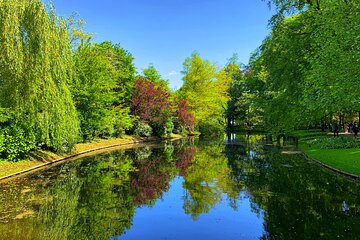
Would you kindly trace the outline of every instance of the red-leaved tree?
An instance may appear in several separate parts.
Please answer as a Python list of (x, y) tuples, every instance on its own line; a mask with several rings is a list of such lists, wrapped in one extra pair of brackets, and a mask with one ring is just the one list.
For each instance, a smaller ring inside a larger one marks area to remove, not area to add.
[(131, 110), (133, 115), (140, 117), (140, 119), (151, 124), (152, 123), (160, 124), (160, 125), (164, 124), (171, 114), (171, 110), (170, 93), (163, 88), (161, 84), (155, 83), (145, 78), (141, 77), (135, 81), (135, 87), (133, 95), (131, 101)]
[(164, 192), (168, 191), (170, 180), (174, 177), (169, 170), (170, 163), (165, 161), (162, 159), (146, 159), (142, 161), (134, 161), (136, 167), (139, 171), (132, 172), (130, 179), (131, 188), (134, 194), (133, 202), (137, 205), (141, 205), (146, 204), (161, 197)]
[(188, 130), (192, 131), (194, 129), (195, 125), (195, 119), (194, 115), (190, 112), (189, 113), (189, 108), (185, 99), (180, 99), (178, 102), (177, 111), (176, 109), (177, 124), (184, 127)]
[(185, 175), (186, 177), (186, 172), (191, 163), (195, 157), (196, 156), (197, 148), (194, 146), (190, 146), (183, 148), (177, 155), (177, 159), (175, 163), (179, 170), (179, 175), (184, 177)]

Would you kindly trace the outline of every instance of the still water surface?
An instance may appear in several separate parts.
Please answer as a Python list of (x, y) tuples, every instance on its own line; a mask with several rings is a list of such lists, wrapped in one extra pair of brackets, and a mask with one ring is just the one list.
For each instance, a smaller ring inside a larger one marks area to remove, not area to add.
[(185, 140), (163, 143), (155, 146), (113, 151), (68, 162), (34, 174), (0, 185), (0, 239), (159, 239), (310, 239), (360, 239), (360, 184), (330, 173), (294, 154), (283, 154), (282, 148), (272, 146), (260, 135), (234, 136), (228, 141), (213, 141)]

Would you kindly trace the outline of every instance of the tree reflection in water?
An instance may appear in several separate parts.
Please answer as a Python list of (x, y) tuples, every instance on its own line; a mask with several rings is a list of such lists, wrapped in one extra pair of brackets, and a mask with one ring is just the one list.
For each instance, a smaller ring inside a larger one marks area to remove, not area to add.
[(166, 147), (163, 152), (158, 149), (154, 149), (151, 155), (147, 159), (135, 160), (134, 165), (137, 170), (132, 173), (131, 176), (130, 184), (133, 197), (133, 201), (135, 205), (140, 205), (147, 204), (150, 206), (154, 205), (154, 204), (158, 198), (161, 198), (162, 194), (168, 190), (170, 181), (176, 176), (177, 170), (175, 163), (172, 161), (167, 161)]
[(229, 199), (236, 199), (240, 193), (236, 187), (236, 184), (231, 177), (231, 169), (229, 168), (226, 156), (223, 154), (224, 148), (224, 144), (214, 144), (216, 145), (207, 146), (197, 149), (194, 159), (189, 166), (184, 177), (184, 182), (183, 186), (186, 191), (184, 199), (184, 209), (185, 213), (190, 214), (195, 220), (201, 213), (207, 213), (217, 204), (221, 201), (226, 194)]
[[(168, 189), (175, 176), (181, 176), (184, 196), (177, 201), (182, 201), (183, 211), (195, 220), (202, 214), (208, 213), (216, 206), (225, 202), (235, 210), (239, 208), (245, 198), (250, 199), (252, 212), (264, 219), (262, 239), (356, 239), (360, 234), (360, 184), (329, 173), (296, 155), (284, 155), (265, 144), (262, 136), (247, 136), (236, 135), (236, 139), (232, 138), (226, 145), (222, 142), (209, 143), (190, 141), (167, 142), (162, 146), (146, 147), (129, 150), (122, 150), (85, 158), (63, 164), (10, 183), (0, 188), (0, 231), (3, 239), (106, 239), (124, 234), (132, 227), (136, 207), (145, 205), (152, 208)], [(345, 201), (347, 211), (343, 210)]]

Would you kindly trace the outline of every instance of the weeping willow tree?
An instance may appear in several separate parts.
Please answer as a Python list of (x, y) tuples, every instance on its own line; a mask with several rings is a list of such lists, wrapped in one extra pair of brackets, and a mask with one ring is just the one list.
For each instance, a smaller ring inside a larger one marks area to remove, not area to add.
[[(0, 0), (0, 110), (12, 115), (11, 119), (1, 123), (2, 127), (9, 125), (15, 126), (22, 129), (26, 136), (33, 136), (34, 144), (55, 150), (60, 152), (69, 150), (77, 140), (79, 125), (78, 119), (69, 87), (73, 77), (73, 69), (72, 56), (68, 34), (65, 23), (57, 17), (52, 7), (48, 8), (39, 0)], [(4, 136), (9, 138), (11, 134), (7, 132)]]

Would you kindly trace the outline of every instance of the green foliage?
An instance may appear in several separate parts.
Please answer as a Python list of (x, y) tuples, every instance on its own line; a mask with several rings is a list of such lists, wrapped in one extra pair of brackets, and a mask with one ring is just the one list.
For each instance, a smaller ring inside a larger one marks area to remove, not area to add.
[[(257, 62), (259, 63), (253, 70), (260, 71), (264, 69), (265, 73), (263, 96), (258, 100), (264, 110), (264, 121), (266, 129), (275, 133), (290, 132), (295, 129), (303, 128), (327, 121), (331, 121), (333, 116), (349, 112), (353, 113), (359, 111), (360, 92), (351, 90), (353, 86), (360, 85), (359, 70), (354, 63), (360, 61), (360, 45), (356, 34), (360, 31), (359, 26), (360, 20), (356, 13), (360, 7), (356, 1), (326, 1), (274, 0), (273, 2), (277, 8), (278, 12), (275, 16), (276, 20), (272, 22), (272, 33), (264, 40)], [(354, 121), (351, 116), (348, 121)], [(340, 122), (344, 121), (340, 118)]]
[(359, 111), (360, 92), (356, 91), (351, 91), (352, 87), (360, 84), (359, 76), (360, 72), (354, 63), (360, 61), (360, 44), (357, 39), (360, 28), (360, 20), (356, 12), (360, 11), (360, 5), (351, 1), (343, 1), (336, 3), (325, 1), (322, 4), (321, 14), (310, 10), (307, 15), (311, 17), (312, 23), (307, 25), (311, 32), (311, 44), (312, 50), (308, 57), (311, 68), (307, 69), (306, 80), (305, 84), (304, 105), (308, 105), (312, 109), (319, 111), (326, 109), (328, 113), (335, 113), (344, 110)]
[(262, 58), (268, 75), (266, 79), (266, 85), (268, 92), (267, 101), (264, 114), (266, 127), (273, 132), (288, 131), (300, 126), (305, 121), (307, 116), (312, 116), (304, 108), (301, 104), (302, 98), (302, 93), (304, 85), (304, 69), (309, 65), (305, 56), (310, 47), (310, 39), (308, 34), (300, 34), (305, 31), (304, 23), (308, 19), (303, 15), (297, 15), (292, 18), (289, 18), (275, 26), (271, 36), (267, 38), (262, 47)]
[(208, 146), (197, 149), (196, 155), (189, 165), (189, 166), (186, 170), (186, 174), (184, 177), (184, 181), (183, 186), (186, 190), (183, 208), (186, 214), (191, 214), (193, 219), (198, 219), (200, 214), (207, 213), (222, 200), (224, 196), (223, 193), (228, 193), (227, 198), (237, 194), (232, 194), (235, 185), (230, 176), (231, 170), (228, 164), (228, 160), (226, 156), (221, 153), (224, 151), (224, 144), (217, 145), (213, 144)]
[(132, 118), (130, 115), (130, 109), (126, 106), (126, 102), (130, 93), (134, 71), (134, 67), (132, 61), (132, 56), (129, 54), (118, 45), (114, 45), (108, 41), (100, 44), (83, 43), (78, 48), (74, 56), (77, 75), (77, 79), (72, 88), (73, 94), (78, 112), (79, 112), (81, 123), (81, 129), (84, 139), (91, 139), (97, 137), (122, 136), (126, 130), (132, 127)]
[(17, 161), (25, 157), (26, 154), (31, 150), (36, 149), (36, 137), (29, 127), (17, 125), (14, 124), (9, 126), (3, 127), (0, 128), (0, 158), (5, 159), (11, 161)]
[(178, 90), (178, 95), (182, 98), (186, 100), (189, 107), (190, 112), (194, 114), (197, 128), (203, 128), (207, 125), (219, 125), (214, 129), (224, 129), (225, 125), (225, 111), (227, 102), (229, 99), (228, 94), (228, 90), (230, 83), (230, 79), (224, 71), (218, 71), (215, 65), (206, 60), (201, 59), (197, 53), (193, 53), (192, 56), (186, 59), (183, 64), (183, 69), (184, 78), (183, 76), (184, 85)]
[(173, 121), (169, 118), (170, 119), (167, 119), (164, 129), (166, 130), (164, 131), (165, 133), (164, 135), (168, 137), (170, 136), (174, 129), (174, 125)]
[(231, 82), (229, 92), (230, 99), (227, 104), (226, 115), (228, 122), (228, 126), (239, 126), (243, 129), (252, 129), (258, 125), (262, 125), (263, 105), (261, 102), (265, 84), (264, 79), (264, 72), (261, 68), (257, 68), (259, 61), (257, 58), (257, 52), (253, 53), (253, 54), (249, 64), (243, 71), (233, 56), (231, 60), (224, 68), (225, 73), (231, 78)]
[(152, 81), (152, 82), (159, 83), (161, 80), (161, 76), (160, 74), (154, 66), (153, 64), (150, 64), (148, 68), (143, 69), (143, 73), (144, 77)]
[(199, 127), (199, 132), (204, 136), (216, 136), (220, 135), (224, 133), (224, 128), (223, 124), (218, 122), (217, 119), (209, 119), (208, 121), (202, 122), (202, 123)]
[(115, 114), (114, 123), (113, 128), (114, 126), (114, 132), (113, 136), (118, 137), (120, 137), (124, 135), (125, 134), (125, 130), (128, 130), (132, 128), (133, 124), (134, 118), (130, 113), (130, 108), (128, 107), (124, 107), (126, 108), (119, 106), (121, 107), (116, 107), (114, 108)]
[(163, 79), (161, 75), (158, 70), (157, 70), (153, 64), (149, 64), (148, 68), (143, 69), (143, 74), (144, 78), (145, 78), (159, 86), (168, 92), (171, 92), (171, 90), (168, 85), (170, 85), (169, 84), (168, 80)]
[(323, 149), (342, 149), (359, 148), (360, 146), (360, 142), (352, 138), (347, 138), (339, 137), (341, 138), (333, 137), (326, 137), (324, 138), (319, 138), (308, 141), (309, 146), (310, 145), (315, 145), (316, 148)]
[(155, 136), (160, 137), (170, 137), (174, 129), (174, 124), (173, 122), (170, 118), (166, 120), (165, 123), (161, 122), (162, 123), (155, 122), (151, 122), (150, 125), (152, 129)]
[(28, 152), (32, 150), (37, 148), (36, 143), (36, 137), (31, 127), (20, 123), (14, 123), (14, 119), (15, 117), (14, 113), (6, 109), (0, 109), (0, 159), (5, 159), (9, 161), (18, 161), (24, 158)]
[[(15, 113), (15, 122), (21, 121), (23, 126), (27, 126), (28, 135), (34, 135), (38, 144), (60, 152), (70, 150), (78, 138), (79, 123), (68, 85), (73, 81), (73, 65), (69, 39), (64, 21), (58, 19), (51, 7), (48, 12), (41, 0), (28, 1), (16, 0), (13, 1), (0, 1), (0, 104), (0, 108), (6, 108)], [(17, 136), (22, 136), (20, 132)]]
[(0, 125), (1, 123), (5, 123), (8, 122), (12, 117), (13, 119), (14, 114), (10, 109), (2, 108), (0, 108)]
[(133, 129), (134, 127), (133, 131), (134, 135), (140, 136), (143, 137), (148, 137), (152, 135), (152, 127), (146, 123), (145, 123), (141, 121), (136, 121), (134, 124)]
[(228, 120), (228, 125), (230, 125), (230, 122), (235, 121), (239, 116), (243, 115), (243, 110), (238, 104), (238, 100), (239, 98), (242, 94), (244, 90), (242, 88), (243, 73), (240, 67), (237, 63), (237, 59), (233, 58), (236, 56), (233, 56), (233, 57), (229, 63), (225, 66), (224, 70), (226, 73), (231, 79), (231, 81), (229, 89), (229, 96), (230, 98), (228, 102), (227, 101), (226, 117)]
[(173, 121), (169, 118), (163, 123), (151, 122), (151, 124), (154, 134), (159, 137), (170, 137), (174, 129), (174, 125)]
[(270, 24), (275, 25), (285, 17), (285, 16), (293, 14), (296, 12), (300, 12), (309, 7), (319, 9), (321, 0), (264, 0), (262, 1), (267, 1), (269, 6), (274, 5), (277, 11), (277, 13), (271, 18), (270, 23)]
[(73, 51), (76, 51), (77, 49), (82, 43), (90, 41), (93, 35), (93, 33), (84, 31), (84, 26), (86, 22), (84, 20), (80, 19), (79, 18), (79, 14), (77, 13), (72, 13), (69, 17), (65, 19), (66, 23), (66, 26), (69, 33), (70, 42), (72, 46)]

